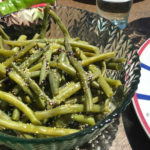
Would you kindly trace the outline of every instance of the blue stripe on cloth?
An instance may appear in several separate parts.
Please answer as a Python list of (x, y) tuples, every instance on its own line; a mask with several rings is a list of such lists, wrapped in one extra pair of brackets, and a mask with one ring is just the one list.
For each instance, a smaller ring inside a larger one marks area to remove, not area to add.
[(138, 94), (136, 94), (138, 99), (147, 100), (149, 101), (150, 99), (150, 95), (146, 95), (137, 93)]
[(141, 63), (140, 66), (141, 64), (141, 68), (143, 68), (149, 71), (150, 71), (150, 66), (149, 66), (145, 64)]

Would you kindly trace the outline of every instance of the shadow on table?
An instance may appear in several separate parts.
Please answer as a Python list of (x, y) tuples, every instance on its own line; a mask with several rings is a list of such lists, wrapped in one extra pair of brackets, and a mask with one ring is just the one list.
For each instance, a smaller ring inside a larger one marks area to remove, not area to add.
[(11, 150), (11, 149), (2, 145), (0, 145), (0, 150)]
[[(150, 147), (150, 143), (149, 139), (141, 125), (136, 114), (132, 104), (131, 103), (124, 113), (122, 114), (123, 122), (126, 133), (127, 136), (133, 150), (148, 150)], [(137, 20), (134, 21), (130, 23), (125, 31), (133, 41), (136, 47), (139, 49), (142, 44), (149, 38), (150, 38), (150, 17), (148, 18), (144, 18)]]
[[(96, 0), (74, 0), (72, 1), (77, 1), (83, 3), (91, 4), (95, 5), (96, 4)], [(133, 0), (134, 3), (140, 2), (145, 0)]]
[(145, 41), (146, 40), (149, 38), (150, 38), (150, 17), (146, 18), (142, 18), (134, 21), (128, 24), (128, 26), (125, 31), (129, 36), (130, 37), (137, 48), (141, 48), (140, 47)]
[(96, 0), (72, 0), (75, 1), (88, 4), (95, 5), (96, 4)]
[(148, 150), (150, 147), (150, 142), (148, 137), (142, 127), (137, 117), (132, 104), (130, 104), (130, 105), (127, 109), (122, 115), (123, 122), (126, 134), (129, 142), (132, 148), (132, 150)]
[(140, 2), (145, 0), (133, 0), (134, 3)]

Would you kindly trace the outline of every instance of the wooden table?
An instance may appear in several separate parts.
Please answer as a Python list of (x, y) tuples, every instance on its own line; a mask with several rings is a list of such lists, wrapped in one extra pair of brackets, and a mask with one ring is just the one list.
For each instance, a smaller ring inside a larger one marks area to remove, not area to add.
[[(131, 24), (130, 28), (127, 29), (127, 33), (134, 39), (136, 39), (136, 37), (139, 37), (141, 39), (135, 43), (137, 47), (140, 47), (142, 43), (147, 39), (150, 34), (149, 35), (143, 35), (138, 29), (138, 34), (135, 33), (137, 33), (137, 29), (135, 29), (139, 27), (140, 26), (136, 26), (136, 21), (139, 22), (138, 19), (150, 17), (150, 1), (148, 0), (143, 0), (145, 1), (140, 1), (134, 2), (132, 6), (131, 11), (129, 18), (129, 25), (131, 22)], [(126, 135), (125, 128), (122, 120), (123, 116), (122, 115), (119, 119), (120, 121), (116, 135), (111, 147), (110, 146), (110, 150), (130, 150), (132, 149), (129, 143), (128, 139)], [(58, 0), (58, 5), (69, 6), (70, 6), (78, 8), (85, 9), (92, 12), (96, 12), (96, 9), (95, 0)], [(146, 30), (143, 26), (142, 30)], [(145, 134), (144, 132), (143, 130), (143, 134)], [(135, 23), (134, 25), (132, 24)], [(134, 29), (136, 30), (131, 30)], [(150, 31), (148, 32), (150, 33)], [(136, 115), (135, 116), (136, 118)]]
[[(134, 0), (136, 1), (140, 1), (138, 2), (134, 2), (133, 7), (132, 5), (131, 12), (129, 18), (129, 22), (136, 20), (140, 18), (150, 17), (150, 1), (148, 0)], [(85, 9), (92, 12), (96, 12), (95, 0), (57, 0), (58, 5), (69, 6), (75, 7), (78, 8)]]

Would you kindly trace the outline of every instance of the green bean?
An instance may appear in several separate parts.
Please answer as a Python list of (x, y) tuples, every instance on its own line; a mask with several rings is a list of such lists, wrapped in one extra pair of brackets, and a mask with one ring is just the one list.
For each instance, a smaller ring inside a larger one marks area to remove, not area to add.
[(34, 46), (35, 46), (35, 43), (32, 43), (28, 45), (23, 49), (16, 54), (11, 57), (3, 63), (5, 66), (9, 66), (12, 62), (18, 59), (24, 55)]
[[(51, 10), (50, 9), (50, 14), (57, 23), (62, 31), (64, 35), (64, 43), (66, 50), (70, 55), (69, 54), (69, 59), (71, 63), (76, 70), (78, 74), (81, 81), (82, 86), (85, 94), (86, 100), (85, 104), (86, 106), (86, 110), (88, 111), (92, 110), (93, 103), (92, 102), (92, 95), (90, 87), (89, 88), (85, 72), (81, 65), (73, 56), (73, 52), (71, 46), (69, 42), (70, 37), (68, 32), (66, 28), (59, 17)], [(97, 49), (96, 48), (95, 53), (99, 53), (99, 49)]]
[(32, 102), (31, 98), (28, 96), (24, 96), (23, 99), (23, 101), (27, 103), (27, 104), (31, 104)]
[(16, 52), (12, 50), (8, 50), (3, 48), (3, 50), (1, 47), (0, 51), (0, 55), (4, 56), (5, 57), (9, 57), (15, 54)]
[(65, 63), (66, 53), (65, 52), (61, 52), (59, 56), (58, 62), (61, 63)]
[(43, 21), (42, 28), (40, 32), (40, 37), (38, 38), (44, 38), (46, 33), (46, 31), (48, 27), (48, 23), (49, 11), (49, 7), (50, 9), (49, 5), (45, 5), (47, 6), (44, 8), (44, 16)]
[[(0, 103), (1, 109), (10, 114), (11, 118), (7, 119), (0, 116), (0, 128), (5, 129), (3, 128), (15, 130), (17, 136), (21, 137), (34, 138), (30, 134), (40, 138), (47, 137), (51, 137), (65, 135), (80, 131), (73, 129), (66, 129), (77, 123), (77, 128), (81, 129), (87, 125), (95, 125), (95, 114), (101, 114), (106, 116), (112, 112), (115, 108), (111, 98), (114, 94), (114, 90), (122, 84), (119, 80), (107, 78), (105, 76), (107, 69), (113, 69), (118, 67), (115, 67), (121, 65), (127, 60), (123, 58), (115, 58), (116, 52), (100, 53), (100, 49), (96, 46), (91, 45), (87, 42), (83, 41), (78, 38), (71, 38), (67, 29), (59, 17), (51, 10), (49, 10), (49, 6), (46, 6), (42, 28), (40, 34), (35, 34), (31, 40), (27, 40), (25, 35), (19, 37), (17, 41), (13, 41), (8, 39), (2, 39), (0, 36), (0, 55), (2, 55), (0, 62)], [(49, 20), (48, 20), (50, 14), (53, 20), (57, 23), (65, 38), (56, 39), (44, 38), (48, 25)], [(3, 84), (4, 80), (9, 80), (10, 88)], [(7, 111), (9, 107), (14, 107), (13, 111)], [(50, 127), (38, 126), (42, 124), (45, 125), (50, 125)], [(2, 106), (4, 101), (7, 105), (7, 108)], [(26, 123), (30, 121), (30, 125)]]
[(86, 41), (84, 41), (80, 40), (79, 36), (78, 38), (77, 36), (78, 39), (74, 39), (75, 41), (85, 44), (90, 44)]
[(20, 85), (15, 85), (11, 92), (13, 95), (17, 95), (21, 90), (22, 89), (18, 86)]
[(64, 86), (59, 87), (59, 93), (62, 93), (72, 86), (74, 86), (75, 83), (72, 81), (70, 82), (68, 82), (63, 85)]
[(102, 76), (104, 76), (106, 72), (106, 68), (107, 69), (105, 61), (102, 61), (101, 64), (101, 72)]
[[(95, 72), (96, 78), (99, 77), (100, 73), (101, 75), (101, 72), (98, 67), (97, 69), (97, 66), (96, 66), (92, 64), (90, 65), (89, 66), (89, 70), (93, 72), (94, 74)], [(98, 82), (93, 80), (91, 83), (91, 86), (97, 89), (99, 89), (100, 88), (99, 83), (96, 83)]]
[(28, 85), (29, 84), (26, 84), (20, 75), (14, 71), (12, 71), (8, 73), (8, 76), (20, 86), (24, 91), (25, 92), (32, 97), (33, 97), (32, 93), (29, 88)]
[(51, 47), (52, 47), (53, 53), (57, 53), (59, 50), (60, 49), (64, 50), (64, 48), (65, 50), (64, 45), (57, 43), (50, 43)]
[[(43, 119), (51, 118), (53, 117), (62, 115), (67, 114), (72, 114), (76, 113), (85, 112), (85, 108), (83, 104), (72, 104), (74, 105), (68, 104), (64, 104), (66, 105), (61, 105), (52, 109), (43, 111), (39, 111), (35, 112), (36, 117), (40, 120), (45, 120)], [(91, 112), (95, 113), (99, 113), (101, 112), (101, 108), (100, 105), (93, 105), (93, 107), (91, 111)]]
[(90, 52), (99, 53), (99, 51), (100, 51), (98, 47), (87, 44), (86, 44), (79, 42), (73, 41), (68, 42), (72, 45), (70, 46), (77, 47), (78, 47), (84, 50), (84, 49), (89, 51)]
[[(98, 52), (99, 52), (99, 48), (95, 46), (85, 43), (82, 41), (75, 41), (75, 39), (69, 39), (69, 45), (70, 43), (72, 47), (78, 47), (84, 50), (84, 49), (90, 52), (95, 52), (93, 53)], [(40, 40), (42, 42), (54, 42), (62, 44), (64, 44), (64, 39), (46, 39), (48, 40), (44, 39), (42, 40), (44, 41)]]
[(42, 48), (46, 46), (48, 44), (46, 43), (36, 43), (36, 44), (38, 48)]
[(14, 56), (15, 58), (15, 60), (22, 57), (23, 56), (32, 48), (37, 44), (33, 42), (33, 43), (28, 44), (25, 48), (24, 46), (24, 49), (23, 49)]
[[(60, 104), (63, 100), (64, 101), (72, 95), (74, 94), (81, 89), (81, 87), (80, 82), (77, 83), (71, 82), (67, 83), (66, 85), (59, 89), (59, 94), (55, 97), (54, 97), (52, 101), (56, 103), (56, 104)], [(95, 72), (97, 73), (90, 75), (91, 79), (91, 80), (95, 80), (97, 77), (98, 79), (99, 73)]]
[(0, 91), (0, 99), (5, 101), (15, 106), (16, 107), (26, 115), (30, 120), (33, 124), (40, 124), (40, 122), (36, 117), (34, 114), (34, 112), (26, 105), (19, 100), (13, 95), (9, 93), (3, 92), (5, 91)]
[[(30, 43), (34, 42), (39, 43), (37, 42), (42, 43), (47, 43), (47, 42), (51, 43), (55, 43), (64, 44), (64, 39), (37, 39), (35, 40), (19, 41), (4, 40), (4, 43), (12, 46), (24, 46)], [(70, 37), (69, 41), (69, 45), (70, 43), (72, 47), (78, 47), (84, 50), (85, 49), (87, 51), (96, 53), (100, 51), (98, 47), (88, 44), (82, 43), (84, 42), (75, 41), (75, 39), (71, 39)]]
[(5, 32), (0, 25), (0, 33), (4, 39), (9, 40), (10, 38)]
[(30, 72), (40, 70), (42, 65), (42, 63), (39, 63), (35, 65), (30, 68), (29, 69)]
[(106, 82), (111, 86), (115, 87), (116, 88), (122, 85), (121, 81), (120, 80), (116, 80), (108, 78), (105, 78)]
[(94, 64), (90, 64), (89, 66), (89, 70), (93, 73), (97, 72), (100, 73), (101, 73), (101, 70), (95, 65)]
[(67, 56), (65, 58), (65, 63), (67, 66), (71, 66), (72, 67), (69, 60)]
[(13, 63), (12, 65), (15, 69), (24, 79), (29, 85), (30, 87), (33, 91), (38, 97), (38, 103), (41, 108), (44, 108), (45, 106), (45, 102), (46, 100), (49, 104), (51, 102), (50, 98), (44, 93), (45, 92), (41, 90), (41, 89), (34, 80), (31, 79), (28, 74), (25, 73), (20, 69)]
[[(0, 111), (0, 118), (5, 119), (7, 122), (7, 120), (11, 120), (11, 119), (6, 113), (1, 110)], [(6, 127), (0, 126), (0, 130), (5, 130), (5, 128)]]
[[(58, 117), (54, 120), (53, 125), (54, 126), (57, 128), (67, 128), (68, 124), (71, 119), (67, 116), (62, 116)], [(69, 119), (70, 119), (70, 120), (69, 121)]]
[(23, 137), (27, 139), (33, 139), (34, 137), (28, 134), (23, 134)]
[(34, 71), (29, 73), (30, 78), (34, 78), (40, 76), (40, 71)]
[[(10, 71), (9, 73), (8, 71), (8, 76), (20, 86), (25, 92), (31, 96), (32, 96), (32, 94), (26, 83), (24, 81), (15, 71)], [(7, 71), (4, 65), (2, 64), (0, 64), (0, 73), (4, 76), (6, 76)]]
[(69, 44), (70, 43), (72, 47), (77, 47), (83, 50), (84, 52), (84, 50), (87, 51), (96, 53), (99, 52), (99, 48), (95, 46), (88, 44), (83, 41), (81, 41), (69, 40)]
[(103, 107), (103, 114), (106, 114), (104, 115), (109, 114), (116, 109), (116, 106), (113, 104), (111, 99), (106, 99), (102, 107)]
[(116, 53), (114, 52), (107, 52), (109, 53), (105, 53), (94, 56), (89, 58), (85, 60), (82, 60), (82, 66), (87, 66), (93, 63), (101, 61), (105, 59), (114, 57)]
[(63, 71), (72, 76), (75, 76), (76, 74), (76, 70), (70, 65), (65, 64), (67, 63), (57, 63), (53, 61), (50, 62), (50, 67), (55, 67)]
[[(50, 65), (50, 67), (58, 68), (59, 69), (63, 71), (72, 76), (75, 76), (76, 75), (76, 71), (73, 67), (68, 65), (64, 63), (57, 63), (53, 61), (51, 61), (49, 65)], [(39, 63), (35, 65), (30, 68), (29, 69), (30, 72), (39, 70), (41, 68), (42, 64), (43, 63)]]
[(11, 119), (4, 111), (0, 110), (0, 118), (3, 119), (7, 120), (11, 120)]
[(23, 46), (27, 46), (27, 45), (32, 43), (33, 41), (34, 43), (34, 40), (28, 41), (30, 40), (24, 41), (16, 41), (8, 40), (4, 40), (4, 43), (11, 46), (15, 46), (19, 47)]
[[(5, 60), (6, 61), (2, 63), (7, 67), (9, 67), (14, 60), (15, 60), (13, 55), (12, 57), (11, 55), (11, 57)], [(17, 41), (19, 41), (26, 40), (27, 36), (25, 35), (21, 35), (18, 39)], [(19, 47), (15, 47), (11, 50), (17, 51), (15, 52), (19, 51)]]
[(44, 55), (43, 58), (42, 65), (40, 73), (39, 85), (43, 85), (41, 84), (45, 81), (49, 71), (50, 66), (49, 68), (49, 66), (52, 54), (52, 50), (50, 46), (49, 47), (48, 45), (47, 50)]
[[(41, 63), (42, 63), (43, 59), (43, 57), (41, 57), (37, 62), (35, 65)], [(42, 64), (41, 65), (42, 67)], [(41, 70), (41, 67), (40, 68)]]
[(60, 75), (56, 69), (55, 70), (53, 69), (54, 70), (50, 69), (49, 72), (49, 79), (50, 87), (53, 97), (57, 95), (59, 92), (60, 79)]
[(0, 73), (2, 77), (6, 77), (6, 69), (4, 65), (0, 63)]
[(87, 58), (84, 54), (82, 50), (79, 49), (81, 48), (75, 48), (76, 53), (78, 54), (81, 59), (82, 60), (88, 59)]
[[(71, 66), (64, 63), (57, 63), (56, 67), (61, 70), (72, 76), (76, 76), (76, 70)], [(52, 62), (50, 62), (50, 66), (56, 65)]]
[(18, 121), (20, 118), (20, 111), (18, 109), (14, 109), (12, 116), (12, 120)]
[[(76, 47), (76, 50), (80, 55), (81, 60), (86, 60), (87, 58), (82, 51), (78, 48), (78, 50)], [(93, 81), (92, 80), (91, 85), (97, 88), (99, 88), (99, 84), (95, 81)]]
[(78, 122), (85, 124), (91, 125), (91, 126), (95, 125), (95, 121), (94, 117), (87, 116), (83, 115), (76, 114), (72, 114), (71, 117), (72, 119)]
[(93, 73), (96, 72), (100, 73), (99, 74), (98, 82), (100, 86), (103, 90), (105, 93), (107, 97), (112, 97), (113, 96), (113, 92), (111, 87), (109, 85), (105, 80), (105, 79), (101, 73), (100, 69), (98, 68), (94, 65), (90, 65), (89, 68)]
[(100, 73), (100, 71), (97, 71), (91, 74), (89, 74), (88, 79), (89, 77), (91, 81), (93, 81), (99, 77)]
[(42, 50), (38, 50), (34, 53), (26, 60), (18, 67), (22, 69), (23, 69), (27, 68), (40, 58), (43, 53), (44, 51), (45, 53), (45, 50), (41, 51)]
[(0, 84), (1, 84), (7, 80), (8, 80), (8, 77), (5, 78), (0, 80)]
[(120, 63), (115, 63), (111, 62), (113, 63), (107, 63), (106, 65), (107, 69), (117, 70), (117, 71), (122, 69), (122, 64)]
[(41, 134), (46, 135), (59, 136), (63, 136), (74, 133), (80, 131), (76, 129), (68, 129), (60, 128), (52, 127), (36, 126), (32, 124), (26, 124), (21, 122), (17, 122), (9, 120), (10, 121), (6, 120), (0, 118), (0, 125), (6, 128), (14, 130), (19, 131), (26, 133)]
[[(85, 44), (85, 43), (81, 41), (81, 42), (70, 39), (69, 40), (69, 44), (73, 47), (78, 47), (84, 50), (84, 49), (90, 52), (95, 52), (93, 53), (98, 52), (99, 52), (99, 48), (95, 46), (89, 44)], [(56, 40), (53, 41), (57, 42), (61, 44), (64, 44), (64, 40), (63, 39), (60, 39)], [(51, 41), (52, 43), (52, 40), (48, 40), (46, 41)]]
[(72, 98), (68, 100), (67, 98), (67, 102), (66, 100), (65, 104), (76, 104), (78, 100), (77, 98)]
[(97, 55), (95, 53), (87, 52), (83, 52), (84, 55), (88, 57), (91, 57)]
[(66, 90), (63, 90), (63, 92), (59, 92), (61, 91), (58, 92), (60, 93), (51, 100), (57, 104), (57, 105), (64, 101), (72, 95), (74, 94), (81, 89), (81, 86), (79, 81), (78, 83), (73, 83), (73, 84), (71, 87), (70, 85), (66, 87), (68, 88), (65, 87)]
[(96, 95), (93, 99), (93, 104), (95, 104), (99, 101), (99, 97), (97, 96)]
[(36, 33), (33, 37), (33, 39), (38, 39), (40, 36), (40, 34)]
[[(12, 113), (12, 120), (18, 121), (20, 118), (20, 110), (16, 108), (15, 108)], [(18, 100), (21, 100), (19, 98), (21, 97), (18, 97)], [(18, 87), (17, 85), (16, 87)], [(13, 95), (14, 95), (14, 94), (13, 93)]]
[[(85, 97), (83, 96), (76, 96), (76, 98), (80, 103), (84, 103), (85, 99)], [(99, 101), (99, 97), (98, 96), (94, 96), (96, 97), (93, 97), (92, 102), (93, 100), (93, 104), (95, 104)], [(74, 97), (73, 100), (75, 99)], [(71, 98), (70, 100), (72, 100)]]
[[(100, 76), (101, 74), (101, 73), (100, 69), (96, 66), (92, 64), (90, 65), (89, 66), (89, 70), (93, 72), (91, 73), (95, 73), (93, 74), (97, 75), (96, 78)], [(96, 81), (93, 80), (91, 84), (93, 86), (97, 88), (99, 88), (99, 86), (98, 86)]]
[(59, 26), (61, 29), (61, 30), (63, 33), (65, 37), (70, 38), (69, 32), (68, 31), (65, 26), (61, 20), (55, 13), (55, 11), (54, 13), (51, 9), (49, 12), (49, 13)]
[(0, 37), (0, 48), (3, 49), (4, 48), (3, 45), (3, 40), (1, 36)]
[(102, 88), (105, 93), (108, 98), (109, 96), (109, 98), (113, 96), (113, 92), (112, 89), (106, 81), (104, 77), (101, 75), (100, 75), (98, 79), (98, 83), (99, 83), (101, 88)]
[[(27, 40), (27, 36), (22, 34), (22, 36), (21, 34), (17, 40), (18, 41), (23, 41)], [(16, 48), (15, 46), (14, 48)]]
[(118, 63), (122, 63), (126, 62), (127, 59), (125, 58), (113, 58), (108, 61), (110, 62)]
[[(82, 88), (83, 88), (86, 99), (85, 106), (86, 104), (86, 109), (87, 111), (91, 111), (93, 106), (92, 99), (92, 95), (90, 87), (89, 87), (87, 79), (86, 74), (82, 66), (73, 56), (74, 55), (70, 55), (69, 58), (70, 61), (73, 66), (76, 70), (81, 81)], [(72, 49), (69, 43), (68, 44), (68, 39), (69, 38), (65, 37), (65, 45), (67, 52), (72, 53)]]
[(42, 48), (44, 43), (44, 46), (47, 42), (51, 43), (55, 42), (53, 43), (59, 43), (63, 42), (63, 39), (48, 39), (50, 40), (44, 39), (31, 39), (33, 40), (29, 40), (23, 41), (24, 40), (17, 41), (13, 40), (15, 41), (9, 40), (4, 40), (4, 43), (11, 46), (15, 46), (19, 47), (28, 45), (29, 44), (34, 42), (40, 46), (42, 43)]
[(101, 88), (100, 87), (98, 83), (99, 82), (93, 81), (91, 83), (92, 87), (96, 88), (97, 89)]

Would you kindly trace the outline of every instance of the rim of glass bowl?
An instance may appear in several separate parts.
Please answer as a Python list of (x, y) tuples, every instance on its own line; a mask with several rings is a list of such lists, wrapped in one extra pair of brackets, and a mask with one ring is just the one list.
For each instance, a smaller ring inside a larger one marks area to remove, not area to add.
[[(27, 139), (10, 135), (3, 133), (0, 132), (0, 138), (4, 138), (8, 140), (10, 140), (16, 142), (31, 144), (34, 143), (43, 143), (60, 141), (71, 140), (71, 139), (86, 135), (87, 134), (89, 134), (93, 132), (97, 129), (99, 128), (99, 129), (103, 127), (107, 124), (111, 123), (116, 117), (118, 117), (121, 112), (125, 110), (126, 106), (130, 103), (133, 96), (134, 96), (134, 92), (136, 91), (139, 81), (139, 78), (137, 78), (136, 82), (132, 83), (132, 90), (128, 93), (120, 106), (103, 120), (96, 123), (96, 125), (86, 128), (85, 129), (75, 133), (64, 136), (49, 138), (41, 138)], [(98, 15), (98, 14), (81, 9), (77, 8), (75, 8), (67, 6), (58, 6), (59, 8), (63, 7), (75, 9), (82, 11), (84, 11), (88, 13), (90, 13), (94, 15)], [(138, 68), (135, 73), (140, 77), (140, 64), (136, 67)], [(139, 60), (139, 58), (137, 53), (136, 52), (136, 58), (138, 62)], [(12, 13), (11, 13), (1, 17), (3, 18), (12, 14)], [(132, 51), (134, 51), (134, 46), (132, 46)], [(27, 9), (31, 9), (33, 8), (29, 8)], [(126, 34), (125, 35), (129, 38)], [(111, 22), (110, 23), (113, 25)], [(18, 10), (17, 12), (19, 12)], [(12, 12), (14, 13), (16, 12)], [(101, 18), (103, 18), (102, 16)]]

